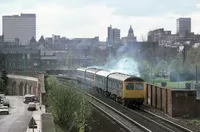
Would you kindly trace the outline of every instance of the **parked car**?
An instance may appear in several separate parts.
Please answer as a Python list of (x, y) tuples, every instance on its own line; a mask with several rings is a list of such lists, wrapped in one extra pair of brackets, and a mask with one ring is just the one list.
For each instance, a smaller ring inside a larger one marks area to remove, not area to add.
[(30, 102), (33, 102), (37, 101), (37, 96), (29, 94), (26, 94), (24, 97), (24, 101), (23, 102), (27, 104)]
[(10, 107), (10, 104), (8, 100), (7, 99), (3, 99), (2, 102), (4, 106), (6, 106)]
[(35, 102), (29, 102), (28, 105), (28, 109), (27, 107), (28, 111), (35, 111), (36, 110), (36, 106)]
[(7, 115), (9, 114), (9, 110), (8, 106), (0, 106), (0, 114)]

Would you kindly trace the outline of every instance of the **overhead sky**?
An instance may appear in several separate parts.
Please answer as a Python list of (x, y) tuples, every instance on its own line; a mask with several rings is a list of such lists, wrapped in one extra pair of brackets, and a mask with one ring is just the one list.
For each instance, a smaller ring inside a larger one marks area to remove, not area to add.
[[(179, 17), (192, 17), (192, 31), (196, 33), (200, 33), (200, 0), (125, 0), (127, 1), (119, 0), (0, 0), (0, 15), (10, 15), (24, 13), (35, 13), (37, 18), (37, 39), (42, 35), (47, 38), (53, 34), (64, 36), (68, 38), (81, 37), (89, 37), (100, 36), (100, 40), (105, 40), (107, 35), (107, 28), (110, 24), (114, 27), (121, 29), (121, 36), (126, 36), (130, 25), (132, 25), (135, 34), (140, 41), (142, 35), (146, 36), (148, 31), (158, 28), (164, 28), (167, 30), (171, 30), (174, 34), (176, 31), (176, 19)], [(0, 20), (0, 34), (2, 34), (2, 20)]]

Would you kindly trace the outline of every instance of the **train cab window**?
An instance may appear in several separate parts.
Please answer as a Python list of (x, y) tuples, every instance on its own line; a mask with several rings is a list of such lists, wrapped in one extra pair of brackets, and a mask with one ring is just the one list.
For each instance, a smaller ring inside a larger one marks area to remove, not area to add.
[(126, 90), (134, 90), (134, 83), (127, 83), (126, 86)]
[(136, 90), (144, 90), (144, 87), (142, 83), (136, 83)]

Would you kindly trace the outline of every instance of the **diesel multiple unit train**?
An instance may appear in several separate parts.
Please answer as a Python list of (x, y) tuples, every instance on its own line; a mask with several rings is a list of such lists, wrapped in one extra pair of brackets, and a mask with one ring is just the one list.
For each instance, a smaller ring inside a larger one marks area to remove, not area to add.
[(100, 69), (94, 68), (78, 68), (76, 72), (76, 79), (80, 82), (84, 83), (91, 86), (96, 89), (97, 89), (97, 91), (105, 95), (114, 99), (118, 102), (124, 103), (122, 104), (129, 107), (135, 106), (138, 107), (143, 104), (145, 96), (145, 89), (146, 91), (145, 85), (145, 81), (141, 78), (134, 76), (116, 72), (111, 72)]

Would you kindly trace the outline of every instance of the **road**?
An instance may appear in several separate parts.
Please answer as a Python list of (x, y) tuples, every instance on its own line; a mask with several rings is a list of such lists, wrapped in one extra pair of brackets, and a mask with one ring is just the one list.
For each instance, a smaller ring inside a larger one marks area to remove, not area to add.
[(24, 104), (23, 101), (23, 97), (13, 96), (6, 96), (6, 97), (10, 102), (10, 108), (9, 110), (10, 114), (8, 115), (0, 115), (0, 132), (25, 132), (27, 128), (29, 122), (32, 116), (32, 112), (28, 111), (27, 110), (27, 104)]

